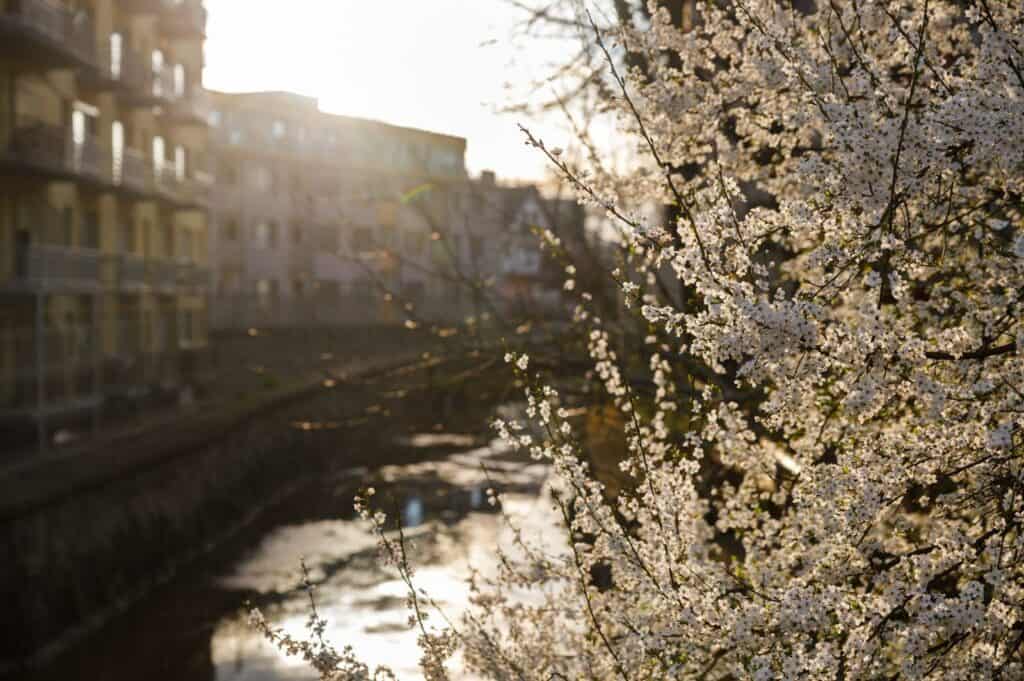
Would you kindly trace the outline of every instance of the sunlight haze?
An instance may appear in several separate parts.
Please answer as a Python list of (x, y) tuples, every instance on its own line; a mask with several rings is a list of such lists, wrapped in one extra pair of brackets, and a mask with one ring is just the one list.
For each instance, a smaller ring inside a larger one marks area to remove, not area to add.
[(467, 164), (471, 173), (493, 168), (501, 178), (541, 179), (545, 163), (537, 152), (526, 147), (517, 126), (520, 116), (494, 114), (494, 107), (509, 100), (503, 83), (518, 82), (543, 74), (543, 63), (569, 47), (553, 42), (550, 55), (516, 53), (510, 40), (520, 13), (499, 0), (436, 0), (426, 3), (409, 0), (294, 0), (284, 3), (244, 0), (209, 0), (208, 40), (206, 47), (205, 85), (211, 89), (227, 91), (286, 90), (317, 97), (324, 111), (367, 118), (467, 137)]

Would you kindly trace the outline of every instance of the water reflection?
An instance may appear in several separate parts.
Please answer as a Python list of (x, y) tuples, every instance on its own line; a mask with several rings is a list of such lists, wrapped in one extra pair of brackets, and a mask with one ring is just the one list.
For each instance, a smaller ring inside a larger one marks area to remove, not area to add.
[[(494, 561), (494, 546), (511, 541), (499, 515), (486, 501), (485, 488), (493, 485), (506, 493), (504, 509), (529, 536), (551, 536), (555, 518), (541, 491), (548, 471), (541, 465), (486, 447), (433, 462), (383, 468), (371, 477), (350, 474), (332, 481), (332, 497), (350, 508), (351, 497), (364, 485), (374, 485), (382, 509), (401, 514), (417, 584), (437, 600), (449, 618), (458, 617), (467, 605), (468, 593), (465, 582), (472, 566), (487, 572)], [(309, 568), (321, 613), (329, 622), (328, 635), (337, 646), (351, 645), (369, 665), (388, 664), (404, 679), (418, 679), (416, 633), (409, 625), (405, 587), (393, 570), (381, 566), (376, 559), (375, 544), (366, 524), (345, 510), (334, 517), (281, 526), (265, 536), (260, 545), (218, 580), (220, 588), (249, 593), (271, 623), (301, 637), (309, 610), (306, 595), (294, 589), (299, 582), (299, 558), (303, 556)], [(239, 611), (219, 620), (211, 637), (211, 651), (216, 679), (236, 681), (289, 681), (316, 678), (300, 661), (282, 656), (247, 626), (245, 613)]]
[(409, 528), (415, 528), (424, 522), (424, 508), (422, 500), (418, 497), (412, 497), (406, 501), (402, 514), (402, 522), (404, 527)]

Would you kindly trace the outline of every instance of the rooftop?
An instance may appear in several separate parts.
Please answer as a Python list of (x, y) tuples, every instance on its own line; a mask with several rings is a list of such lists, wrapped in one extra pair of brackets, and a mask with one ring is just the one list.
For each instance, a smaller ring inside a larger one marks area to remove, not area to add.
[(401, 126), (377, 120), (335, 114), (321, 111), (316, 98), (285, 91), (263, 91), (232, 93), (213, 91), (209, 92), (217, 109), (241, 112), (246, 110), (262, 113), (272, 113), (287, 117), (306, 116), (309, 121), (313, 120), (345, 128), (385, 134), (390, 136), (407, 139), (429, 140), (433, 142), (454, 146), (461, 150), (465, 149), (467, 142), (465, 138), (416, 128)]

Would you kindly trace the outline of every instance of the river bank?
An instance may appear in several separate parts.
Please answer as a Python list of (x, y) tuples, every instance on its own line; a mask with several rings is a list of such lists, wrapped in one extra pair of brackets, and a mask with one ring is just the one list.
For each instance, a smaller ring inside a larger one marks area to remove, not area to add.
[[(421, 359), (416, 362), (372, 369), (341, 382), (325, 382), (320, 388), (247, 414), (198, 446), (149, 460), (146, 466), (118, 468), (116, 475), (94, 481), (69, 495), (43, 495), (44, 502), (11, 504), (3, 517), (3, 540), (14, 559), (2, 568), (5, 602), (13, 604), (3, 651), (8, 677), (23, 678), (27, 659), (35, 669), (102, 629), (113, 616), (128, 611), (212, 550), (257, 523), (259, 518), (343, 458), (346, 467), (379, 466), (393, 455), (370, 443), (397, 423), (427, 431), (445, 429), (445, 414), (470, 415), (487, 385), (470, 396), (464, 386), (440, 388), (428, 377), (442, 359)], [(456, 375), (475, 364), (468, 360), (444, 367), (444, 375)], [(420, 412), (415, 418), (389, 419), (394, 411), (409, 409)], [(429, 449), (405, 454), (424, 458), (433, 455)], [(412, 393), (420, 399), (403, 399)]]

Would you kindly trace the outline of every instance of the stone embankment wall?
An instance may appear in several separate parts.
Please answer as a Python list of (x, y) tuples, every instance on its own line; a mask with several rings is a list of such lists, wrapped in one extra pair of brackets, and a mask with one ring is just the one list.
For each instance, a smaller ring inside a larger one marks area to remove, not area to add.
[[(344, 428), (326, 433), (295, 426), (315, 419), (343, 419), (346, 413), (361, 410), (358, 380), (334, 382), (308, 381), (289, 387), (271, 390), (213, 408), (199, 405), (190, 417), (98, 444), (92, 451), (48, 458), (0, 476), (0, 601), (4, 604), (4, 636), (0, 638), (0, 676), (14, 672), (29, 659), (39, 659), (57, 651), (99, 625), (236, 530), (287, 491), (290, 483), (316, 470), (325, 454), (335, 455), (344, 445)], [(411, 361), (408, 352), (404, 358), (378, 361), (348, 372), (350, 377), (365, 377)]]

